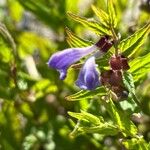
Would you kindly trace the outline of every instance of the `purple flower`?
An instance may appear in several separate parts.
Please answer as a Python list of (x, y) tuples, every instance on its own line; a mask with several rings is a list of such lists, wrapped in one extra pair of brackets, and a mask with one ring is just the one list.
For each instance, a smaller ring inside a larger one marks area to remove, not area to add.
[(74, 63), (78, 61), (83, 57), (84, 57), (89, 54), (93, 52), (97, 47), (95, 45), (91, 45), (93, 46), (90, 46), (82, 48), (72, 48), (66, 49), (62, 51), (60, 51), (52, 55), (48, 62), (48, 66), (56, 69), (60, 72), (60, 79), (63, 80), (65, 79), (67, 73), (67, 69)]
[(99, 76), (99, 74), (97, 70), (96, 71), (95, 57), (93, 56), (91, 57), (88, 59), (87, 59), (80, 72), (78, 78), (76, 82), (76, 85), (82, 89), (87, 90), (94, 90), (96, 87), (100, 85)]

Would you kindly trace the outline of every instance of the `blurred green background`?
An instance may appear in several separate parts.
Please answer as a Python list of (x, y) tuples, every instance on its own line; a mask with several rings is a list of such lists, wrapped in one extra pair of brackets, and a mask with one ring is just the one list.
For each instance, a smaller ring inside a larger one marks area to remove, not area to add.
[[(68, 78), (64, 81), (60, 81), (58, 72), (49, 68), (46, 63), (51, 55), (56, 51), (70, 47), (66, 40), (66, 26), (78, 36), (95, 42), (98, 38), (98, 36), (79, 24), (71, 20), (66, 14), (68, 11), (89, 18), (95, 17), (92, 11), (91, 6), (92, 4), (99, 8), (106, 10), (106, 0), (20, 0), (0, 0), (0, 21), (2, 24), (0, 24), (0, 106), (0, 150), (77, 150), (96, 150), (100, 149), (109, 150), (123, 149), (117, 140), (117, 137), (107, 137), (97, 134), (84, 135), (74, 138), (70, 137), (69, 134), (73, 129), (74, 122), (70, 120), (67, 111), (74, 111), (79, 113), (80, 109), (86, 110), (89, 104), (89, 100), (70, 102), (65, 99), (65, 96), (75, 93), (80, 90), (73, 84), (77, 77), (76, 71), (69, 69)], [(138, 28), (142, 27), (149, 18), (150, 14), (150, 4), (148, 4), (148, 0), (115, 0), (118, 11), (119, 23), (118, 31), (122, 33), (122, 38), (135, 32)], [(141, 98), (141, 102), (143, 105), (145, 115), (146, 116), (139, 121), (135, 121), (138, 127), (140, 132), (148, 142), (150, 139), (150, 122), (148, 117), (150, 114), (150, 96), (149, 92), (150, 88), (150, 77), (146, 75), (144, 82), (137, 89), (138, 94)], [(109, 117), (104, 108), (100, 106), (98, 102), (94, 100), (94, 103), (90, 110), (94, 115), (100, 113), (107, 118)], [(148, 39), (137, 55), (142, 55), (150, 52), (150, 40)], [(4, 23), (8, 30), (5, 30)], [(10, 37), (9, 32), (14, 40)]]

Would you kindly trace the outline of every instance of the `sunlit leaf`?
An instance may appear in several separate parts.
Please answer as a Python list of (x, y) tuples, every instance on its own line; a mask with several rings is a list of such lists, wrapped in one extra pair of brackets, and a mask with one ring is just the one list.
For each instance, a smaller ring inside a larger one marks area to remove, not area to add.
[(132, 73), (127, 72), (124, 72), (123, 75), (123, 81), (125, 86), (128, 90), (129, 91), (134, 94), (135, 94), (135, 88), (133, 78), (131, 74)]
[(97, 9), (94, 5), (92, 5), (92, 9), (99, 19), (102, 24), (106, 27), (109, 27), (109, 17), (107, 13), (101, 9)]
[[(97, 133), (107, 135), (114, 135), (118, 133), (118, 131), (117, 127), (109, 123), (105, 122), (104, 121), (102, 117), (97, 117), (91, 114), (84, 111), (81, 111), (81, 113), (68, 112), (69, 115), (79, 120), (81, 125), (77, 124), (74, 129), (71, 133), (71, 136), (77, 136), (81, 134), (90, 133)], [(85, 121), (91, 123), (88, 126), (83, 123), (82, 121)]]
[(82, 90), (72, 95), (66, 97), (67, 100), (72, 101), (76, 101), (81, 100), (94, 98), (96, 96), (103, 96), (107, 94), (105, 89), (103, 88), (105, 87), (100, 87), (95, 90), (91, 91)]
[(105, 136), (110, 135), (114, 135), (118, 134), (118, 130), (117, 127), (112, 125), (108, 123), (104, 123), (104, 124), (98, 126), (92, 127), (80, 127), (79, 130), (80, 132), (85, 133), (93, 133), (91, 134), (95, 133), (104, 134)]
[(141, 47), (145, 40), (147, 36), (150, 31), (150, 25), (149, 23), (142, 28), (137, 31), (132, 35), (131, 36), (126, 38), (127, 39), (122, 40), (118, 46), (121, 51), (122, 51), (123, 55), (127, 56), (131, 56), (133, 54)]
[(87, 19), (83, 17), (80, 17), (74, 14), (68, 12), (68, 15), (74, 20), (80, 23), (86, 27), (87, 27), (95, 32), (96, 34), (101, 35), (107, 35), (105, 34), (110, 35), (110, 31), (107, 29), (102, 25), (97, 22), (92, 20), (92, 21)]
[(137, 83), (142, 81), (142, 80), (145, 76), (150, 70), (150, 53), (146, 55), (141, 57), (136, 58), (130, 62), (130, 72), (132, 73), (134, 81), (135, 82)]
[(108, 0), (108, 5), (107, 3), (109, 17), (109, 22), (111, 27), (115, 28), (117, 25), (117, 19), (116, 12), (114, 7), (113, 0)]
[(123, 112), (118, 109), (115, 105), (111, 99), (110, 100), (104, 103), (107, 110), (109, 114), (114, 121), (115, 123), (118, 127), (121, 133), (125, 136), (135, 136), (137, 133), (137, 129), (136, 127), (127, 115)]
[(77, 36), (73, 33), (71, 31), (71, 29), (70, 31), (67, 27), (66, 29), (67, 37), (67, 41), (70, 46), (73, 47), (85, 47), (90, 45), (94, 43), (93, 42), (86, 40), (83, 39)]
[(87, 112), (83, 111), (80, 112), (82, 113), (68, 112), (69, 115), (79, 120), (83, 120), (93, 123), (95, 125), (99, 125), (103, 122), (104, 122), (103, 118), (99, 119), (99, 118)]

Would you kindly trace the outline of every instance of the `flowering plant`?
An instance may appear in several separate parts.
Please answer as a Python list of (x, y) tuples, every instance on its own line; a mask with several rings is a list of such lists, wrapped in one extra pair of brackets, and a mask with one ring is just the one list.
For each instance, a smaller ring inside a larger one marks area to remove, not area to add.
[[(97, 117), (87, 112), (91, 109), (92, 101), (88, 107), (86, 111), (81, 111), (81, 113), (68, 112), (70, 116), (71, 116), (79, 120), (70, 136), (76, 136), (81, 134), (90, 133), (97, 133), (107, 135), (115, 135), (120, 133), (123, 137), (123, 141), (120, 142), (127, 148), (133, 149), (141, 144), (147, 149), (149, 145), (144, 141), (143, 137), (139, 136), (136, 125), (130, 120), (134, 113), (141, 115), (141, 105), (137, 97), (135, 91), (136, 87), (135, 84), (141, 81), (144, 75), (138, 76), (138, 69), (141, 69), (141, 67), (146, 65), (146, 59), (150, 56), (148, 54), (140, 58), (133, 57), (139, 48), (143, 43), (150, 30), (150, 24), (148, 23), (142, 28), (138, 30), (132, 35), (125, 39), (121, 40), (120, 35), (118, 32), (118, 21), (114, 4), (112, 0), (108, 0), (107, 8), (107, 12), (102, 10), (98, 10), (95, 6), (91, 6), (93, 10), (101, 22), (87, 20), (86, 18), (80, 17), (68, 12), (68, 15), (74, 20), (93, 30), (97, 34), (99, 39), (93, 44), (80, 48), (79, 47), (66, 49), (53, 54), (50, 58), (48, 62), (48, 66), (57, 70), (60, 72), (60, 79), (64, 80), (67, 74), (67, 69), (74, 64), (77, 66), (76, 62), (80, 61), (84, 57), (88, 56), (85, 61), (81, 68), (79, 73), (78, 78), (75, 83), (82, 90), (70, 96), (66, 97), (67, 100), (72, 101), (80, 100), (97, 97), (105, 107), (112, 119), (112, 122), (108, 122), (104, 120), (103, 116), (99, 116)], [(86, 45), (90, 43), (76, 36), (70, 31), (67, 29), (68, 38), (69, 43), (73, 44), (77, 42), (82, 43)], [(130, 111), (125, 112), (125, 104), (129, 106)], [(142, 64), (138, 66), (135, 65), (138, 61), (142, 60)], [(106, 67), (103, 63), (105, 59), (107, 63)], [(85, 126), (85, 122), (88, 122), (89, 124)], [(126, 139), (130, 136), (131, 140)], [(96, 62), (100, 62), (97, 65)]]

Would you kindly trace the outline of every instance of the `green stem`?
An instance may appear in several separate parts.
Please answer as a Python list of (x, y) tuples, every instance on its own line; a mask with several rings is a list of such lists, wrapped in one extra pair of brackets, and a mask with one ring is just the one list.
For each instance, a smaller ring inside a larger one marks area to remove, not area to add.
[(111, 25), (111, 30), (113, 37), (114, 44), (115, 50), (115, 54), (117, 57), (119, 53), (118, 50), (118, 38), (113, 27)]

